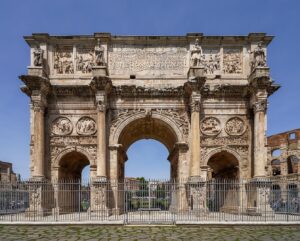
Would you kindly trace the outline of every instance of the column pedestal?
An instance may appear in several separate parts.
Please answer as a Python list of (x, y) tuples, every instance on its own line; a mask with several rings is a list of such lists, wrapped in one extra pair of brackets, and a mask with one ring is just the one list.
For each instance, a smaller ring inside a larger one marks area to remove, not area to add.
[(271, 181), (267, 179), (259, 178), (255, 178), (257, 179), (252, 180), (250, 184), (255, 191), (252, 193), (254, 202), (253, 205), (255, 209), (255, 213), (258, 215), (264, 216), (264, 217), (268, 216), (270, 217), (274, 216), (274, 212), (271, 207), (270, 204), (270, 195)]
[(206, 201), (206, 192), (207, 190), (206, 181), (199, 176), (200, 177), (191, 177), (188, 183), (187, 184), (189, 200), (189, 204), (190, 212), (191, 212), (197, 216), (199, 216), (207, 213), (208, 211)]
[(108, 194), (108, 182), (106, 178), (98, 178), (94, 180), (92, 180), (91, 187), (91, 205), (88, 211), (94, 215), (98, 217), (105, 217), (109, 216), (109, 212), (107, 200)]

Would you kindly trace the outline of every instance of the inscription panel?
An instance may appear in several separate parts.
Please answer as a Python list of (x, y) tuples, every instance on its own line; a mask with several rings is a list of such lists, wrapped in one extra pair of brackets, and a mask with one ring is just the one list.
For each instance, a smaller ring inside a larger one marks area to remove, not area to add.
[(166, 45), (167, 46), (147, 45), (129, 45), (113, 44), (108, 50), (109, 57), (108, 62), (109, 71), (111, 75), (127, 75), (150, 76), (158, 77), (171, 76), (182, 76), (186, 75), (188, 68), (188, 51), (186, 46), (180, 46), (182, 47)]

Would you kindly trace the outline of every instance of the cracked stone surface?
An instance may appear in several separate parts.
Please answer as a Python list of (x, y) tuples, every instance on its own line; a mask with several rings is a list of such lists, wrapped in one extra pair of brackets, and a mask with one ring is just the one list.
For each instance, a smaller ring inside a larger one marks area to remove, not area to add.
[(227, 241), (231, 240), (238, 241), (279, 241), (300, 240), (300, 226), (238, 226), (218, 227), (196, 226), (97, 226), (93, 225), (77, 226), (15, 226), (11, 225), (5, 226), (0, 226), (0, 240), (6, 241), (7, 240), (30, 240), (32, 241), (37, 240), (41, 241), (46, 240), (66, 240), (70, 241), (81, 240), (119, 240), (125, 241), (146, 240), (186, 240), (190, 241), (195, 240), (203, 240), (207, 241), (212, 240), (216, 241), (221, 240)]

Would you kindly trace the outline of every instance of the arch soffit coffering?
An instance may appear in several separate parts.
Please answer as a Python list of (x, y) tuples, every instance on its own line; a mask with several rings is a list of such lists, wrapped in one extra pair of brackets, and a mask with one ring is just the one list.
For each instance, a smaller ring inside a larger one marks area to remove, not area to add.
[[(127, 118), (123, 121), (118, 124), (113, 133), (110, 134), (109, 140), (109, 144), (110, 146), (115, 145), (117, 145), (121, 134), (124, 129), (133, 122), (137, 120), (145, 118), (147, 116), (143, 113), (138, 113), (134, 115)], [(176, 124), (172, 119), (163, 115), (156, 113), (151, 114), (151, 118), (159, 120), (163, 122), (168, 125), (173, 132), (174, 132), (176, 139), (177, 142), (185, 142), (183, 134), (179, 127)]]
[(208, 162), (212, 156), (213, 157), (216, 153), (217, 154), (223, 151), (233, 155), (235, 157), (239, 164), (240, 166), (241, 161), (241, 157), (238, 152), (227, 147), (219, 147), (211, 151), (204, 156), (204, 161), (205, 165), (208, 165)]
[(91, 165), (93, 162), (94, 161), (92, 156), (83, 148), (78, 146), (73, 146), (75, 147), (70, 147), (63, 150), (56, 156), (54, 160), (54, 165), (52, 166), (58, 168), (60, 162), (64, 156), (72, 152), (76, 152), (81, 154), (85, 156), (88, 160)]

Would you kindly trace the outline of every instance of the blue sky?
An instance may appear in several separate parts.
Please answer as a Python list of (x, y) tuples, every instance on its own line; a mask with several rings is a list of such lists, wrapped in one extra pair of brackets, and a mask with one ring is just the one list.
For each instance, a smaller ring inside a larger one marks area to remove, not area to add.
[[(268, 135), (300, 127), (300, 105), (299, 96), (300, 85), (299, 81), (300, 69), (298, 58), (300, 51), (300, 0), (253, 0), (249, 1), (237, 0), (212, 0), (208, 1), (194, 0), (122, 0), (118, 1), (82, 0), (1, 0), (0, 5), (0, 69), (1, 77), (0, 100), (0, 160), (13, 162), (15, 171), (25, 177), (29, 177), (29, 99), (19, 89), (21, 83), (18, 79), (18, 75), (26, 73), (26, 68), (29, 64), (29, 49), (22, 37), (35, 32), (47, 32), (53, 35), (82, 34), (91, 34), (95, 32), (108, 32), (121, 35), (184, 35), (188, 32), (202, 32), (207, 35), (246, 35), (250, 32), (265, 32), (276, 37), (268, 48), (268, 61), (273, 79), (282, 85), (281, 89), (270, 98), (268, 117)], [(128, 155), (130, 159), (127, 165), (126, 173), (131, 176), (139, 176), (143, 170), (148, 170), (147, 174), (157, 178), (169, 176), (169, 166), (166, 160), (167, 152), (164, 146), (154, 141), (140, 141), (130, 147)]]

